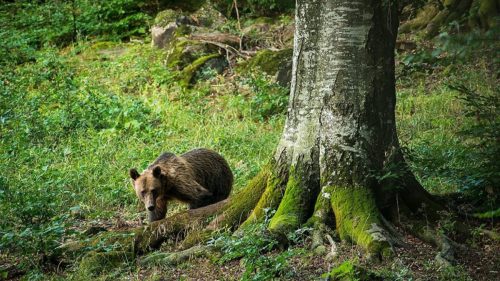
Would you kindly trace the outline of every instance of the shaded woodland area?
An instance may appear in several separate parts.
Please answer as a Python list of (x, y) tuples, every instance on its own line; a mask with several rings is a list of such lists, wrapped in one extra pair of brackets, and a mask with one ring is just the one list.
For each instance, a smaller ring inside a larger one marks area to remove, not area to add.
[[(500, 88), (499, 1), (297, 1), (259, 0), (235, 1), (146, 1), (142, 0), (50, 1), (4, 1), (1, 6), (0, 64), (0, 156), (0, 278), (8, 280), (111, 280), (500, 280), (500, 199), (499, 98)], [(165, 219), (148, 224), (148, 213), (133, 192), (128, 174), (129, 168), (145, 169), (163, 150), (180, 154), (197, 147), (211, 148), (227, 160), (236, 180), (230, 198), (200, 209), (186, 210), (186, 205), (171, 203)]]

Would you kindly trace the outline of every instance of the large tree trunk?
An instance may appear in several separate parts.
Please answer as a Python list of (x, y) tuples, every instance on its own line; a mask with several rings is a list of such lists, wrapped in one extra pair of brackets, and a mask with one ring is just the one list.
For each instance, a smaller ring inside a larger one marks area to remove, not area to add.
[[(281, 171), (281, 178), (287, 177), (286, 191), (277, 211), (270, 224), (270, 229), (287, 231), (294, 230), (309, 219), (313, 222), (326, 222), (328, 218), (323, 215), (333, 212), (340, 237), (354, 242), (366, 248), (370, 255), (391, 255), (390, 245), (382, 226), (380, 210), (394, 203), (395, 194), (402, 189), (411, 189), (416, 199), (429, 199), (425, 192), (405, 167), (399, 148), (395, 124), (395, 101), (394, 47), (398, 24), (396, 8), (378, 1), (318, 1), (312, 2), (299, 1), (297, 7), (293, 78), (288, 114), (282, 138), (274, 158)], [(399, 186), (389, 179), (381, 182), (377, 180), (383, 177), (391, 167), (399, 169), (390, 171), (400, 177), (399, 182), (414, 183)]]
[[(443, 210), (422, 187), (407, 168), (399, 147), (395, 123), (395, 103), (394, 47), (398, 24), (396, 8), (388, 1), (365, 0), (311, 1), (302, 0), (297, 2), (296, 29), (293, 60), (293, 78), (288, 113), (281, 140), (271, 161), (247, 187), (227, 201), (203, 208), (172, 216), (145, 228), (131, 231), (135, 233), (133, 239), (142, 243), (130, 243), (133, 247), (128, 251), (145, 252), (172, 236), (184, 238), (184, 246), (188, 247), (203, 239), (202, 232), (228, 226), (234, 230), (242, 223), (250, 223), (262, 217), (266, 208), (278, 209), (269, 225), (270, 232), (281, 236), (306, 224), (322, 230), (325, 225), (336, 228), (342, 239), (354, 242), (366, 249), (369, 258), (387, 258), (393, 255), (392, 241), (397, 234), (388, 223), (390, 219), (401, 221), (402, 215), (413, 222), (411, 230), (426, 239), (439, 236), (425, 235), (425, 229), (416, 221), (421, 210), (430, 225), (439, 218), (438, 212)], [(449, 244), (444, 238), (433, 243), (449, 250)], [(89, 242), (96, 244), (103, 239), (98, 236)], [(206, 220), (216, 217), (209, 224)]]

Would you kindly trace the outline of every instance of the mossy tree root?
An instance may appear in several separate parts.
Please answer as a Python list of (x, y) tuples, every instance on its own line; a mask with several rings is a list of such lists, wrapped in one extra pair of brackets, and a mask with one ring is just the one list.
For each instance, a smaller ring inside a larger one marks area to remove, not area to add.
[(145, 226), (125, 231), (108, 232), (97, 235), (87, 240), (70, 242), (59, 247), (67, 258), (74, 258), (80, 255), (85, 250), (90, 248), (95, 252), (101, 252), (111, 248), (125, 252), (144, 253), (159, 246), (168, 239), (172, 239), (177, 240), (181, 238), (187, 233), (202, 230), (207, 225), (210, 218), (217, 215), (219, 210), (224, 206), (231, 202), (231, 199), (227, 199), (212, 205), (197, 209), (189, 210), (175, 214), (165, 219), (151, 223)]
[(478, 11), (478, 15), (481, 25), (482, 28), (487, 29), (493, 28), (499, 26), (499, 22), (498, 17), (499, 15), (497, 11), (500, 10), (500, 2), (497, 1), (499, 0), (484, 0), (480, 1), (480, 6)]
[(194, 258), (205, 257), (210, 259), (215, 260), (221, 256), (220, 248), (216, 247), (212, 245), (196, 245), (185, 250), (176, 252), (166, 253), (160, 253), (149, 256), (141, 260), (140, 263), (142, 265), (148, 265), (161, 264), (176, 265), (182, 263), (186, 261)]
[(465, 11), (469, 9), (472, 3), (472, 0), (447, 0), (443, 2), (444, 9), (440, 10), (432, 19), (432, 20), (427, 23), (426, 28), (421, 32), (420, 36), (425, 39), (430, 39), (434, 37), (439, 31), (440, 27), (460, 18)]

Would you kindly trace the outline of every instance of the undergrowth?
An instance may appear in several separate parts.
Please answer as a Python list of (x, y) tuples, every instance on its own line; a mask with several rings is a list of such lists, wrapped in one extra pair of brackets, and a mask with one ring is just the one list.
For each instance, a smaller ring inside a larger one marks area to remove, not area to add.
[(115, 218), (134, 220), (145, 218), (145, 213), (133, 192), (128, 177), (128, 169), (132, 167), (143, 169), (164, 151), (180, 154), (197, 147), (205, 147), (217, 151), (227, 159), (235, 175), (235, 193), (259, 171), (272, 152), (273, 146), (267, 144), (277, 143), (283, 120), (282, 116), (259, 122), (252, 112), (250, 98), (230, 92), (212, 93), (210, 84), (201, 84), (196, 89), (188, 90), (175, 84), (173, 74), (163, 62), (164, 53), (141, 44), (121, 44), (124, 51), (117, 55), (106, 55), (104, 60), (83, 54), (75, 56), (70, 47), (61, 51), (49, 48), (37, 52), (35, 61), (0, 69), (1, 98), (0, 111), (0, 201), (0, 253), (6, 257), (25, 255), (28, 259), (21, 259), (21, 268), (36, 268), (51, 258), (59, 244), (77, 230)]
[[(217, 263), (222, 265), (232, 260), (237, 259), (241, 260), (240, 264), (246, 268), (241, 277), (242, 280), (271, 280), (275, 278), (286, 279), (293, 276), (293, 270), (291, 270), (291, 260), (293, 257), (298, 258), (306, 252), (302, 249), (296, 249), (291, 247), (276, 254), (267, 254), (272, 250), (278, 247), (280, 244), (278, 240), (269, 235), (267, 229), (271, 218), (276, 211), (266, 208), (264, 218), (259, 222), (238, 230), (234, 235), (227, 232), (217, 232), (212, 239), (208, 241), (209, 245), (222, 246), (222, 256), (218, 259)], [(299, 229), (287, 236), (292, 244), (302, 243), (304, 237), (303, 233), (311, 229)]]

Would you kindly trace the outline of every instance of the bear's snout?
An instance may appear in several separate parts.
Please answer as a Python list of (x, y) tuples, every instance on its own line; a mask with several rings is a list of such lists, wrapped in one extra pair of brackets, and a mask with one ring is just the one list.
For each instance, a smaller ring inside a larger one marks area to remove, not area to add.
[(154, 211), (155, 207), (154, 205), (151, 205), (146, 208), (150, 211)]

